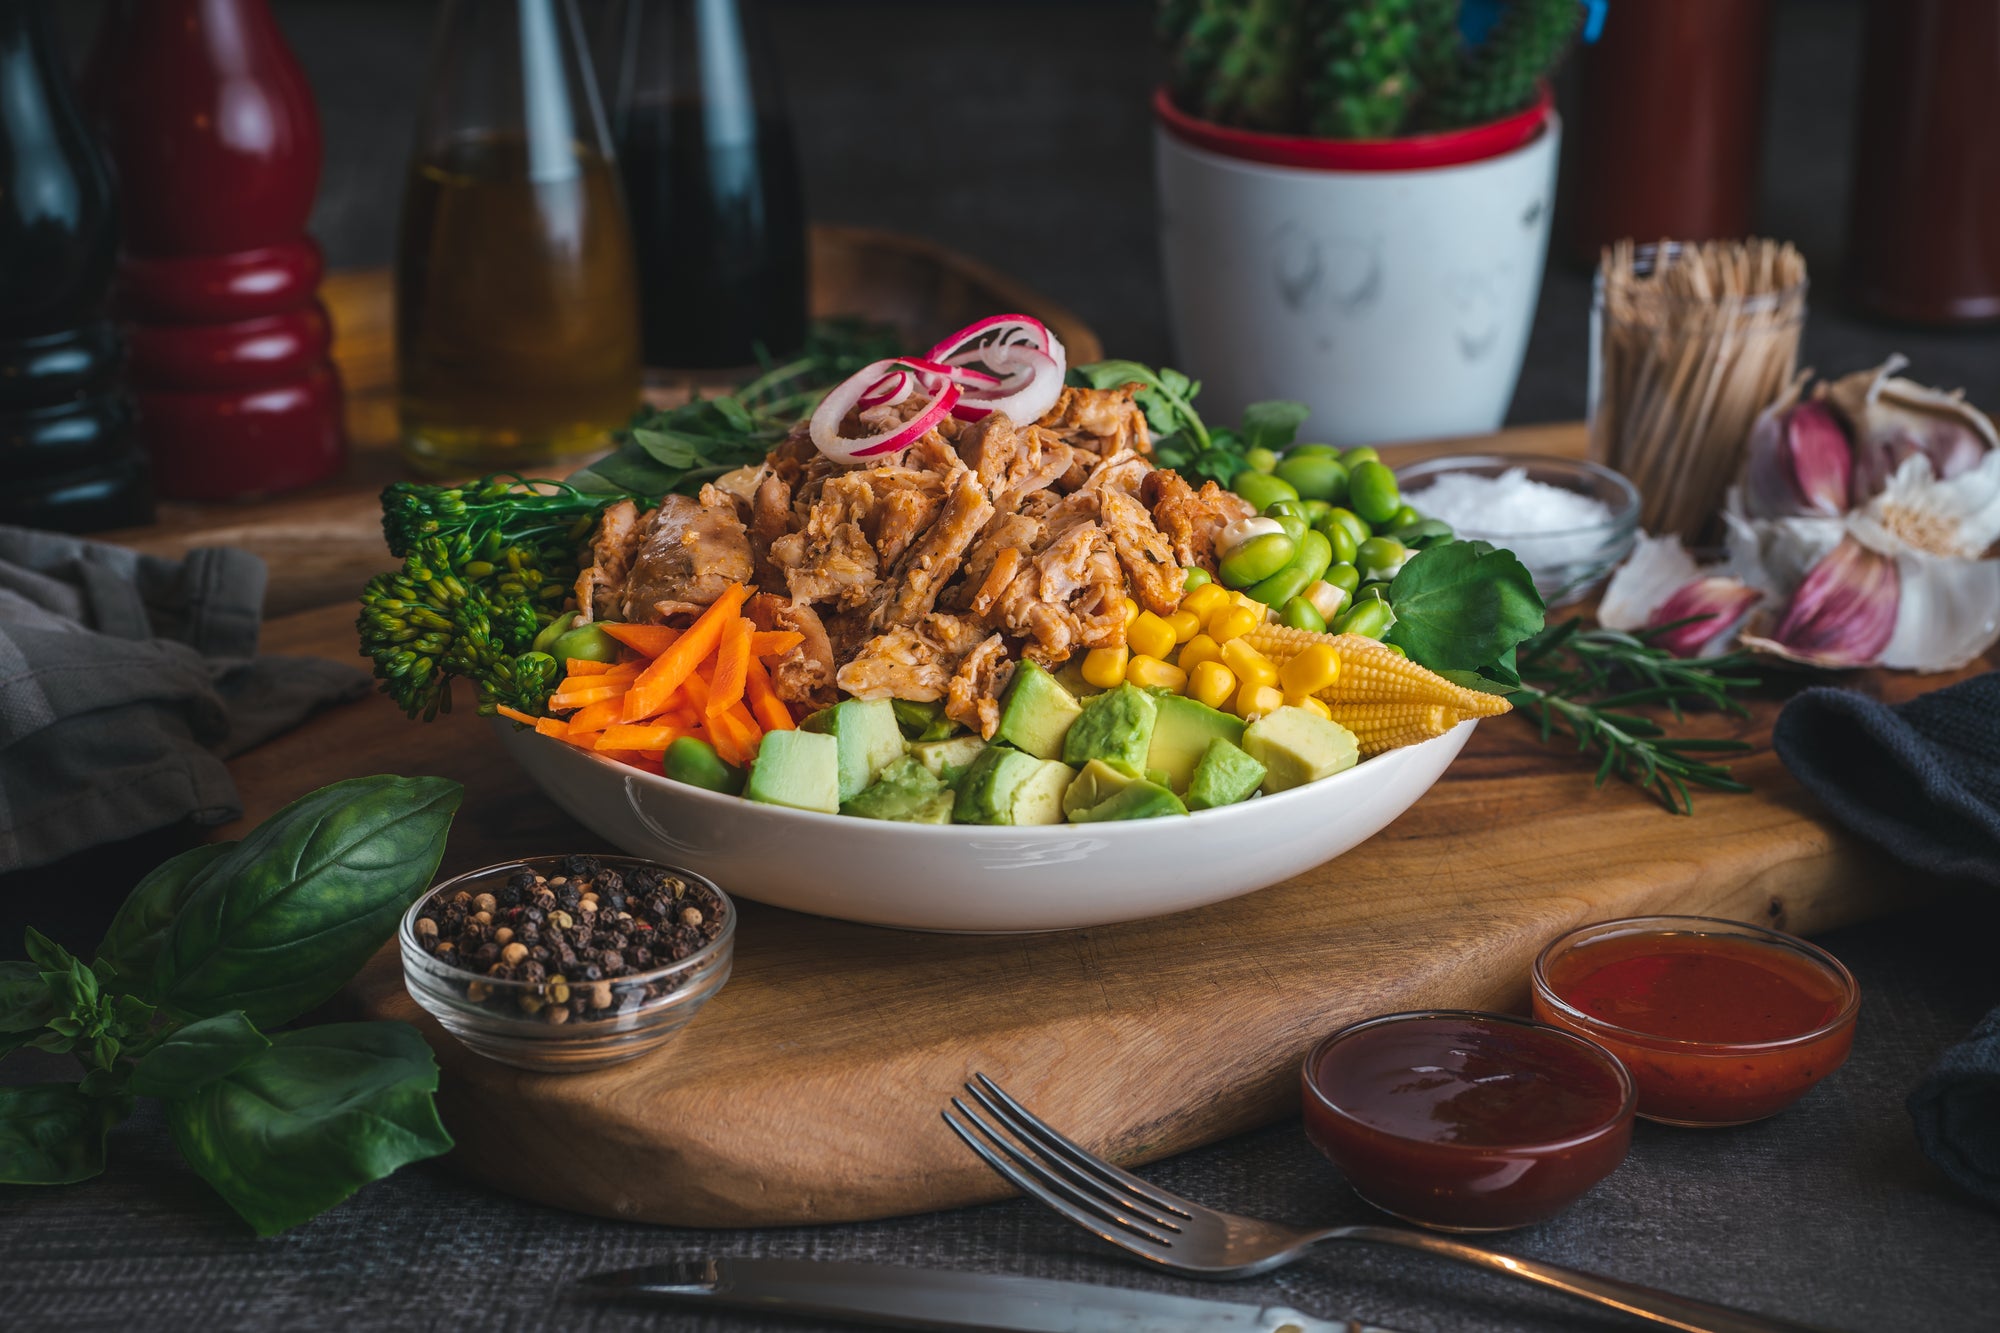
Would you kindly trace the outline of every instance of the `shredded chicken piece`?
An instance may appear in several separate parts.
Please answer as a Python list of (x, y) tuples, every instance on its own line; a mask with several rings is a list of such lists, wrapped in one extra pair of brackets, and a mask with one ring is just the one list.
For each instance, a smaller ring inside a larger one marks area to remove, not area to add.
[(878, 555), (863, 526), (875, 509), (875, 491), (859, 473), (851, 472), (825, 479), (812, 505), (803, 529), (772, 541), (769, 560), (781, 571), (794, 602), (828, 602), (841, 610), (867, 604), (880, 588)]
[(1184, 567), (1198, 566), (1213, 574), (1216, 566), (1215, 539), (1228, 523), (1256, 512), (1248, 502), (1209, 481), (1196, 493), (1179, 474), (1170, 470), (1155, 470), (1149, 474), (1140, 495), (1151, 507), (1154, 523), (1168, 538), (1176, 561)]
[(911, 626), (932, 610), (943, 587), (958, 570), (970, 545), (994, 513), (994, 507), (971, 470), (959, 464), (940, 515), (921, 539), (911, 547), (884, 585), (888, 595), (879, 602), (870, 623), (882, 626)]
[(622, 500), (604, 509), (590, 544), (591, 564), (582, 570), (575, 585), (575, 594), (581, 619), (586, 622), (596, 619), (601, 597), (604, 609), (615, 614), (621, 609), (622, 600), (618, 594), (628, 575), (640, 538), (641, 516), (636, 504), (630, 500)]
[(1138, 384), (1110, 390), (1065, 387), (1053, 408), (1037, 423), (1071, 446), (1104, 458), (1124, 449), (1148, 456), (1152, 447), (1143, 412), (1133, 400)]
[(774, 470), (768, 470), (753, 494), (748, 532), (753, 557), (754, 575), (759, 586), (775, 586), (784, 582), (783, 573), (771, 559), (771, 545), (791, 532), (791, 486)]
[(990, 740), (997, 729), (1000, 717), (999, 697), (1013, 677), (1016, 665), (1008, 656), (1004, 638), (995, 632), (962, 658), (946, 686), (946, 716)]
[(1120, 488), (1106, 487), (1101, 491), (1102, 519), (1139, 602), (1147, 610), (1163, 617), (1177, 609), (1183, 588), (1183, 571), (1175, 560), (1169, 541), (1154, 525), (1151, 516), (1138, 499)]
[(615, 604), (620, 619), (641, 623), (663, 623), (672, 616), (698, 613), (734, 583), (751, 581), (753, 572), (749, 540), (731, 497), (706, 486), (701, 500), (681, 495), (669, 495), (640, 527), (640, 546), (614, 603), (607, 599), (599, 611), (611, 612)]
[(761, 593), (751, 598), (744, 613), (762, 630), (791, 630), (803, 634), (804, 641), (771, 663), (770, 672), (774, 692), (787, 703), (809, 707), (830, 706), (835, 700), (835, 661), (828, 634), (818, 615), (809, 605), (791, 603), (773, 594)]
[(852, 659), (839, 669), (836, 678), (839, 688), (857, 699), (898, 698), (922, 703), (944, 698), (951, 672), (937, 646), (925, 641), (914, 629), (897, 625), (869, 640)]

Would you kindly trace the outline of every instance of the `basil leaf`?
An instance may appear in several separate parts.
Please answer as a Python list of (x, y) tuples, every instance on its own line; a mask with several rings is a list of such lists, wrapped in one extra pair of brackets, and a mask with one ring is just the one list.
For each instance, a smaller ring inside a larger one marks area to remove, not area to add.
[(0, 961), (0, 1055), (29, 1043), (56, 1015), (55, 1003), (38, 964), (17, 960)]
[(1295, 441), (1299, 429), (1311, 412), (1305, 403), (1286, 400), (1269, 400), (1249, 404), (1244, 410), (1240, 434), (1242, 449), (1264, 448), (1281, 453)]
[(183, 1026), (139, 1060), (132, 1070), (129, 1088), (134, 1094), (164, 1098), (184, 1097), (215, 1080), (226, 1077), (272, 1044), (241, 1011), (233, 1011)]
[(99, 1174), (105, 1166), (105, 1134), (122, 1116), (127, 1105), (120, 1100), (87, 1096), (73, 1083), (43, 1083), (0, 1088), (0, 1184), (55, 1185), (78, 1182)]
[(1479, 670), (1495, 662), (1542, 628), (1544, 607), (1528, 571), (1512, 553), (1482, 542), (1454, 541), (1425, 548), (1409, 559), (1390, 586), (1389, 599), (1397, 619), (1388, 632), (1387, 641), (1404, 649), (1411, 659), (1433, 670)]
[(203, 872), (238, 845), (232, 841), (203, 845), (174, 856), (144, 877), (124, 901), (96, 952), (96, 962), (110, 969), (121, 982), (142, 989), (150, 983), (157, 958), (176, 915)]
[(446, 1152), (453, 1144), (437, 1118), (431, 1095), (437, 1084), (437, 1069), (429, 1048), (411, 1026), (397, 1021), (321, 1026), (277, 1034), (269, 1049), (254, 1055), (226, 1077), (166, 1106), (173, 1135), (184, 1157), (260, 1235), (271, 1235), (304, 1221), (347, 1198), (362, 1185), (385, 1176), (406, 1164)]
[(240, 1008), (258, 1026), (273, 1026), (296, 1017), (331, 996), (391, 934), (401, 914), (432, 881), (463, 788), (445, 779), (377, 776), (336, 783), (299, 799), (259, 825), (226, 856), (214, 861), (192, 886), (157, 959), (151, 996), (163, 1006), (201, 1017)]

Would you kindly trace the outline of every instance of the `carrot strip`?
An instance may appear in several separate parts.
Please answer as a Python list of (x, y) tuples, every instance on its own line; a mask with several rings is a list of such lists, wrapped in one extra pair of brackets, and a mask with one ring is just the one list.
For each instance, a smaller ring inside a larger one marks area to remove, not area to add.
[(639, 722), (663, 710), (675, 690), (692, 674), (697, 666), (716, 651), (725, 628), (736, 619), (749, 594), (741, 583), (734, 584), (713, 602), (673, 644), (657, 656), (636, 680), (627, 699), (624, 717), (627, 722)]
[(691, 673), (683, 684), (678, 697), (671, 706), (684, 706), (692, 710), (699, 719), (705, 716), (709, 693), (709, 681), (700, 672)]
[(726, 714), (746, 736), (753, 748), (757, 742), (761, 741), (763, 730), (742, 701), (738, 700), (729, 705)]
[(569, 658), (565, 660), (565, 670), (568, 677), (578, 677), (604, 674), (612, 669), (613, 664), (589, 659)]
[(627, 687), (620, 684), (551, 695), (549, 707), (556, 710), (570, 711), (608, 700), (617, 699), (627, 694)]
[(739, 767), (748, 764), (755, 754), (755, 741), (746, 733), (733, 708), (707, 717), (710, 742), (725, 761)]
[(620, 724), (606, 727), (597, 744), (599, 750), (613, 749), (663, 752), (681, 733), (682, 729), (674, 726), (654, 725)]
[(538, 719), (535, 728), (538, 734), (560, 739), (565, 737), (569, 729), (569, 724), (561, 719), (551, 718)]
[(750, 648), (752, 656), (760, 658), (781, 655), (803, 643), (804, 634), (794, 631), (756, 631), (751, 635)]
[(573, 729), (564, 734), (561, 738), (568, 743), (585, 750), (594, 750), (597, 739), (602, 733), (593, 731), (580, 731)]
[(681, 635), (681, 631), (661, 625), (602, 623), (598, 626), (604, 633), (620, 643), (642, 654), (648, 659), (656, 658), (674, 643)]
[(785, 703), (775, 693), (763, 663), (753, 656), (749, 664), (745, 695), (752, 712), (765, 731), (795, 729), (795, 723)]
[(597, 731), (622, 721), (623, 694), (589, 705), (575, 712), (568, 720), (571, 728), (582, 731)]
[(495, 711), (501, 715), (528, 726), (535, 726), (541, 719), (507, 705), (497, 705)]
[[(559, 690), (573, 688), (591, 688), (614, 684), (628, 684), (637, 678), (643, 668), (643, 663), (623, 663), (615, 665), (596, 663), (591, 664), (602, 669), (581, 673), (571, 670), (558, 686)], [(583, 659), (569, 659), (572, 668)]]
[(750, 653), (750, 638), (754, 628), (748, 619), (739, 617), (724, 628), (717, 653), (712, 692), (705, 711), (711, 714), (725, 710), (743, 698)]

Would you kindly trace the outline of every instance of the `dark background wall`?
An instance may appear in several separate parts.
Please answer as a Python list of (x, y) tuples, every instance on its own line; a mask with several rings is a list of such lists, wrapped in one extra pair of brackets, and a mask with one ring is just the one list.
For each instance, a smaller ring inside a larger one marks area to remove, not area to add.
[[(1148, 0), (1014, 0), (1010, 3), (878, 3), (873, 0), (790, 0), (767, 7), (800, 139), (812, 216), (921, 233), (1000, 267), (1069, 305), (1098, 329), (1112, 353), (1154, 362), (1172, 358), (1156, 271), (1148, 94), (1155, 74)], [(1844, 373), (1902, 349), (1925, 381), (1966, 388), (1989, 409), (2000, 409), (2000, 333), (1943, 334), (1865, 324), (1845, 312), (1838, 282), (1860, 51), (1859, 0), (1788, 0), (1781, 4), (1766, 124), (1744, 128), (1766, 138), (1760, 230), (1795, 241), (1808, 257), (1815, 284), (1805, 359), (1825, 373)], [(403, 165), (423, 79), (436, 0), (274, 0), (274, 7), (311, 77), (326, 121), (327, 164), (314, 224), (335, 266), (387, 265), (392, 256)], [(1512, 420), (1574, 419), (1584, 412), (1589, 276), (1556, 262), (1549, 276)], [(79, 41), (95, 22), (95, 2), (62, 5), (64, 23)]]

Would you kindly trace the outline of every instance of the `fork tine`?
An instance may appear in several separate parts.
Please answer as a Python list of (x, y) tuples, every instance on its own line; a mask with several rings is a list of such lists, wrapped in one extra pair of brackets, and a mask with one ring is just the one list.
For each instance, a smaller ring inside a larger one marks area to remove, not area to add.
[(1101, 1180), (1122, 1186), (1131, 1193), (1184, 1219), (1191, 1219), (1201, 1206), (1170, 1192), (1164, 1191), (1092, 1154), (1060, 1133), (1029, 1111), (986, 1075), (975, 1071), (973, 1078), (1002, 1105), (996, 1106), (975, 1088), (974, 1093), (1008, 1128), (1032, 1146), (1047, 1145), (1051, 1152), (1088, 1171)]
[(1045, 1170), (1052, 1168), (1078, 1187), (1122, 1212), (1137, 1214), (1156, 1227), (1178, 1234), (1187, 1215), (1172, 1209), (1163, 1208), (1095, 1172), (1077, 1164), (1057, 1147), (1042, 1140), (1027, 1127), (1017, 1123), (1004, 1106), (978, 1085), (968, 1083), (965, 1089), (1023, 1145), (1043, 1160)]
[[(1019, 1189), (1110, 1244), (1149, 1259), (1164, 1260), (1172, 1239), (1153, 1232), (1142, 1224), (1118, 1217), (1095, 1200), (1076, 1194), (1074, 1190), (1046, 1173), (1046, 1168), (1024, 1155), (955, 1097), (952, 1104), (966, 1120), (964, 1124), (948, 1110), (941, 1114), (947, 1125), (995, 1171)], [(1005, 1157), (992, 1151), (996, 1146)]]

